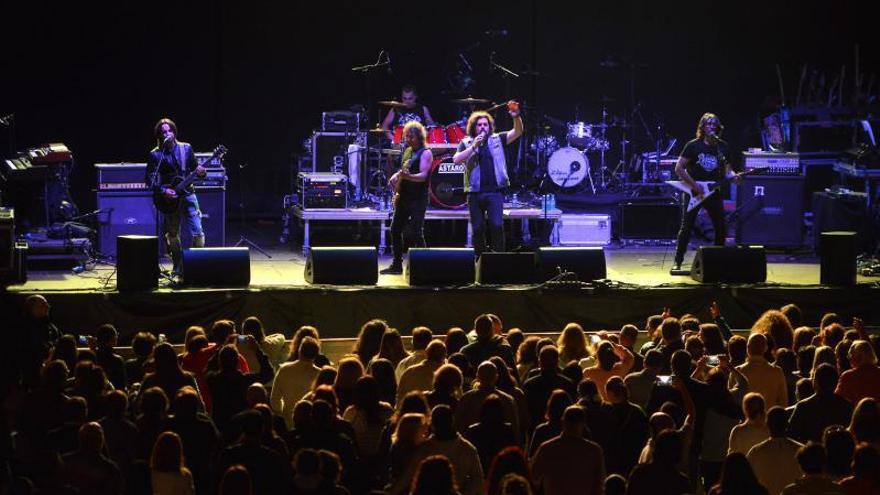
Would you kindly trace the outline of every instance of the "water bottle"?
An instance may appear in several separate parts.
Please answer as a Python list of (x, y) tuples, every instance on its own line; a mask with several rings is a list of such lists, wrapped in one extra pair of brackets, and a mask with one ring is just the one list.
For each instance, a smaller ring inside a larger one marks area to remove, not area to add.
[(551, 210), (555, 210), (556, 208), (556, 201), (555, 194), (550, 194), (549, 197), (549, 205), (548, 209)]

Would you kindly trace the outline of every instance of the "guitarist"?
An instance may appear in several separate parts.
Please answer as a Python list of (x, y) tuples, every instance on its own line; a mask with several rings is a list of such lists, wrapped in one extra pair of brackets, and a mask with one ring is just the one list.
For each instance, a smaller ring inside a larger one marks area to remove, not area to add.
[(201, 214), (193, 186), (188, 186), (183, 195), (178, 195), (172, 187), (162, 187), (173, 183), (176, 178), (186, 176), (194, 171), (200, 176), (204, 176), (207, 170), (198, 165), (191, 144), (176, 140), (177, 126), (171, 119), (163, 118), (157, 122), (154, 129), (157, 145), (150, 153), (146, 170), (146, 182), (155, 193), (162, 192), (166, 199), (179, 201), (179, 207), (172, 213), (163, 215), (164, 235), (167, 249), (171, 256), (173, 264), (173, 273), (179, 274), (182, 260), (180, 233), (181, 220), (186, 222), (192, 237), (192, 247), (203, 247), (205, 243), (205, 235), (202, 227)]
[(403, 270), (402, 261), (404, 235), (412, 247), (425, 247), (423, 228), (428, 201), (428, 180), (433, 160), (432, 151), (425, 146), (427, 130), (420, 122), (412, 121), (406, 124), (403, 130), (403, 138), (407, 146), (401, 156), (401, 168), (389, 179), (389, 184), (395, 190), (394, 209), (390, 230), (392, 242), (393, 260), (390, 266), (380, 271), (381, 274), (401, 274)]
[[(690, 187), (694, 197), (701, 198), (704, 194), (696, 181), (717, 181), (736, 175), (728, 158), (730, 152), (728, 143), (720, 139), (723, 129), (720, 119), (714, 113), (704, 113), (699, 121), (696, 132), (696, 138), (686, 143), (675, 167), (675, 171), (679, 179)], [(714, 245), (724, 246), (726, 231), (722, 197), (719, 192), (709, 196), (700, 206), (687, 212), (688, 197), (682, 197), (682, 219), (677, 238), (677, 246), (672, 271), (679, 271), (688, 246), (695, 221), (701, 207), (706, 209), (714, 227)]]

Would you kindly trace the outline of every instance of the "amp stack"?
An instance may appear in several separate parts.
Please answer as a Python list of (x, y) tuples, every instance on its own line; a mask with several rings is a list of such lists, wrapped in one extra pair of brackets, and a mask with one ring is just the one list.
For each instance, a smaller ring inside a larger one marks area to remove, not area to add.
[(794, 249), (803, 247), (803, 223), (804, 203), (803, 199), (804, 177), (801, 170), (800, 158), (797, 153), (774, 153), (759, 151), (743, 152), (743, 167), (745, 171), (766, 167), (767, 171), (743, 177), (741, 182), (736, 188), (737, 219), (736, 228), (736, 241), (741, 244), (758, 244), (767, 247), (787, 249)]

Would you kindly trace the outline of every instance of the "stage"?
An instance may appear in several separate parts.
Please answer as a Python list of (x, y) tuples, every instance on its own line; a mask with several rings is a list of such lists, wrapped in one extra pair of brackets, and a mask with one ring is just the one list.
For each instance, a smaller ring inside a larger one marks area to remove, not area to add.
[[(114, 267), (103, 264), (85, 272), (30, 270), (27, 284), (10, 286), (3, 296), (4, 314), (15, 314), (25, 296), (35, 293), (45, 294), (51, 305), (53, 320), (64, 330), (89, 333), (102, 323), (112, 321), (120, 331), (123, 345), (134, 331), (145, 330), (165, 333), (173, 341), (180, 341), (188, 324), (208, 325), (221, 317), (241, 322), (246, 316), (258, 315), (269, 330), (289, 334), (303, 323), (318, 326), (323, 337), (353, 337), (362, 323), (371, 318), (384, 318), (406, 335), (414, 325), (426, 324), (438, 333), (456, 325), (469, 329), (475, 315), (489, 311), (501, 316), (507, 328), (518, 327), (528, 332), (559, 331), (566, 322), (579, 321), (587, 330), (616, 329), (627, 322), (643, 326), (645, 318), (669, 306), (676, 315), (691, 312), (708, 319), (707, 304), (716, 299), (734, 328), (747, 328), (762, 311), (796, 301), (803, 309), (807, 323), (816, 324), (823, 313), (831, 310), (849, 317), (857, 314), (873, 326), (880, 318), (878, 301), (880, 277), (858, 277), (858, 285), (851, 287), (828, 287), (819, 285), (820, 265), (812, 252), (767, 252), (767, 283), (757, 284), (723, 285), (701, 284), (687, 277), (669, 275), (674, 246), (621, 246), (616, 240), (605, 248), (608, 283), (585, 288), (553, 288), (542, 285), (517, 286), (409, 287), (403, 275), (380, 276), (377, 286), (313, 286), (304, 281), (305, 258), (299, 244), (278, 243), (278, 222), (265, 222), (245, 231), (248, 238), (259, 243), (273, 258), (269, 259), (251, 250), (251, 282), (248, 288), (173, 288), (163, 281), (157, 291), (126, 293), (116, 292)], [(380, 256), (379, 268), (384, 268), (391, 260), (387, 255)], [(687, 254), (685, 266), (689, 265), (694, 255), (695, 242)], [(227, 236), (228, 244), (233, 244), (238, 234)]]

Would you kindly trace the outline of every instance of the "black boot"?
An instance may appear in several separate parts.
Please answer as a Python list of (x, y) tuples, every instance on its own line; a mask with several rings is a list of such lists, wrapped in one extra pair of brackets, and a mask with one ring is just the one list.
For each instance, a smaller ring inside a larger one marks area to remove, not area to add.
[(396, 259), (386, 268), (378, 272), (383, 275), (399, 275), (403, 273), (402, 260)]

